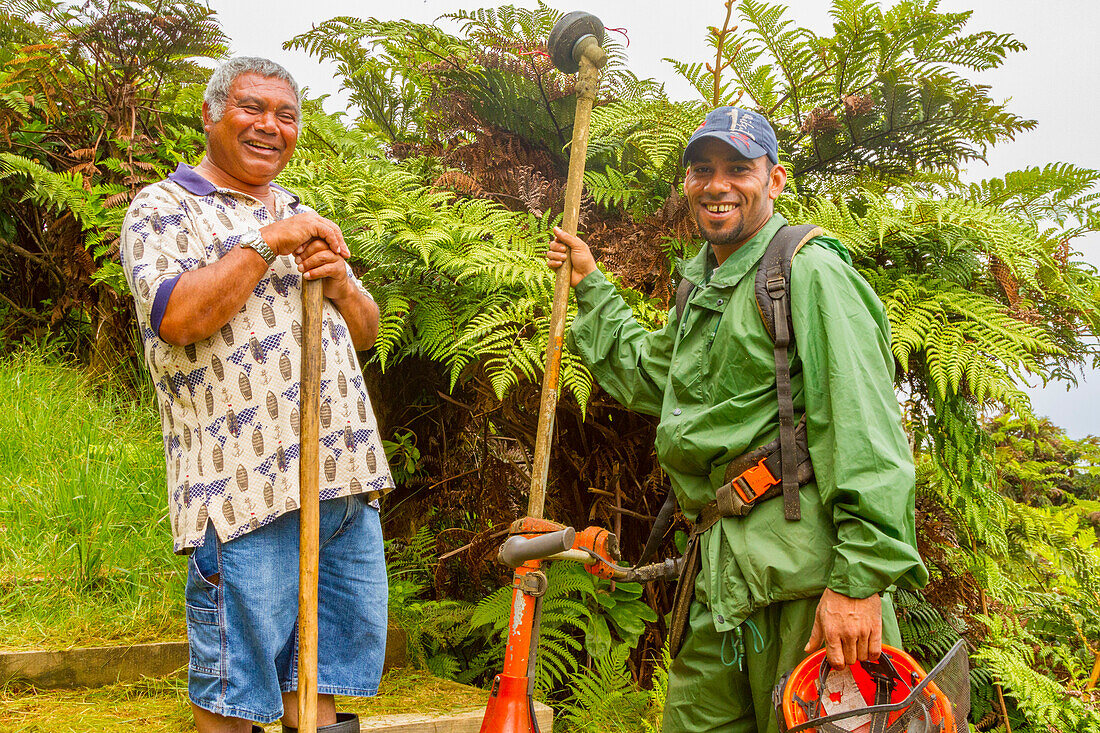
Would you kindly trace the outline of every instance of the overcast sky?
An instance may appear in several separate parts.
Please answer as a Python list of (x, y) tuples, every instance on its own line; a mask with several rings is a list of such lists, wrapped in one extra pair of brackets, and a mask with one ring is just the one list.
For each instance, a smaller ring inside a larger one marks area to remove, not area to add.
[[(969, 0), (940, 0), (941, 11), (974, 10), (968, 29), (1011, 33), (1028, 45), (1028, 50), (1010, 57), (1001, 69), (986, 74), (979, 80), (992, 86), (994, 98), (1011, 100), (1010, 110), (1040, 122), (1038, 128), (989, 152), (988, 164), (976, 163), (965, 173), (968, 179), (978, 180), (1033, 165), (1059, 161), (1100, 169), (1100, 137), (1094, 132), (1100, 118), (1100, 100), (1093, 83), (1100, 78), (1100, 57), (1094, 30), (1100, 26), (1100, 3), (1095, 0)], [(314, 96), (325, 92), (334, 96), (326, 106), (330, 112), (342, 107), (332, 64), (323, 64), (302, 53), (282, 51), (282, 42), (329, 18), (342, 15), (433, 22), (440, 14), (462, 8), (493, 7), (500, 3), (447, 0), (409, 0), (402, 2), (371, 0), (313, 0), (307, 3), (265, 0), (209, 0), (231, 40), (232, 53), (267, 56), (283, 63)], [(698, 62), (711, 56), (705, 44), (706, 26), (720, 25), (724, 17), (723, 0), (678, 0), (674, 2), (639, 2), (635, 0), (577, 0), (577, 4), (564, 5), (552, 0), (550, 4), (564, 11), (581, 9), (596, 14), (608, 28), (624, 28), (629, 36), (629, 66), (638, 75), (663, 81), (672, 99), (690, 99), (694, 93), (661, 58), (668, 57)], [(1068, 393), (1064, 384), (1030, 391), (1035, 409), (1076, 437), (1100, 433), (1100, 372), (1088, 370), (1081, 385)], [(800, 24), (822, 34), (831, 34), (827, 0), (789, 0), (790, 15)], [(1100, 236), (1072, 243), (1091, 262), (1100, 266)], [(533, 7), (535, 0), (517, 0), (516, 5)]]

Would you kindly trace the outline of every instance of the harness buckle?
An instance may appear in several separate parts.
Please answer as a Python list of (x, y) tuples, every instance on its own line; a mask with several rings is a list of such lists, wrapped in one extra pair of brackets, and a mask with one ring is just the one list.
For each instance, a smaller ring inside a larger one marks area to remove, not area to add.
[(786, 292), (786, 280), (781, 274), (766, 278), (765, 283), (767, 292), (773, 300), (778, 299)]
[(753, 466), (747, 469), (732, 480), (731, 485), (745, 504), (751, 504), (761, 497), (770, 487), (781, 482), (771, 472), (765, 463), (766, 458), (763, 458)]

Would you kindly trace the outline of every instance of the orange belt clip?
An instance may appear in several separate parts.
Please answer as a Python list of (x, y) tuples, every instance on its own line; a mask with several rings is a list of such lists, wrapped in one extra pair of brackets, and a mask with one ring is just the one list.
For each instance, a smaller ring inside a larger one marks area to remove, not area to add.
[(751, 504), (761, 497), (770, 487), (779, 483), (779, 479), (775, 478), (765, 463), (766, 458), (763, 458), (753, 466), (741, 473), (731, 481), (731, 485), (743, 502), (747, 505)]

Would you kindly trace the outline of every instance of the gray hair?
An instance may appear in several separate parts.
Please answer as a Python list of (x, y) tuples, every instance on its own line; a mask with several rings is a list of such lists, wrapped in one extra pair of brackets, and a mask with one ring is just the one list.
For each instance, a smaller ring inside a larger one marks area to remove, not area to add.
[(231, 86), (241, 74), (253, 73), (266, 78), (278, 78), (289, 85), (298, 100), (298, 110), (300, 118), (301, 95), (298, 85), (293, 77), (283, 66), (266, 58), (241, 56), (232, 58), (216, 69), (212, 75), (205, 90), (204, 99), (208, 106), (211, 119), (218, 123), (224, 114)]

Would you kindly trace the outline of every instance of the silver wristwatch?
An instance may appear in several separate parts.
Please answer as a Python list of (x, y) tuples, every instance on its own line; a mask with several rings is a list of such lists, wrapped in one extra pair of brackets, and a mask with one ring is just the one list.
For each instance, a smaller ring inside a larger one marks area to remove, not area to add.
[(254, 229), (249, 229), (243, 236), (238, 244), (242, 247), (250, 248), (257, 252), (270, 265), (275, 259), (277, 255), (272, 251), (258, 230)]

